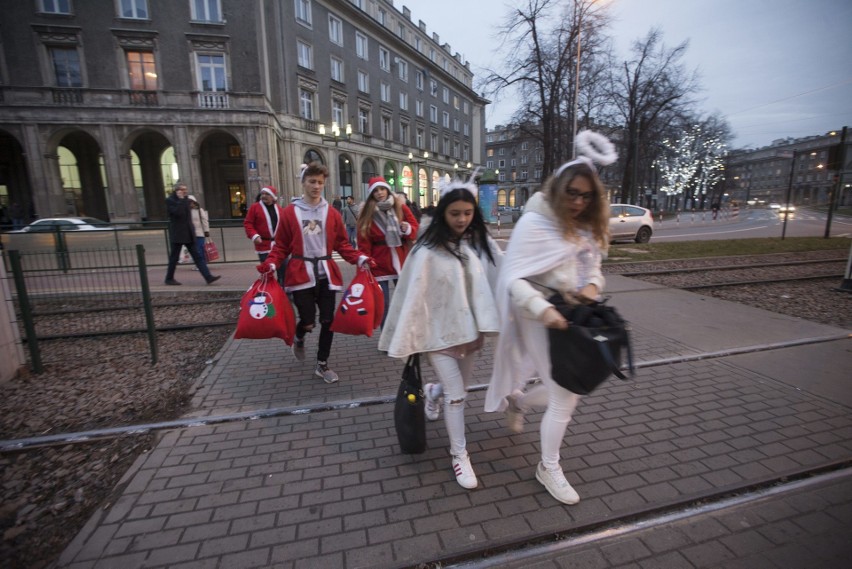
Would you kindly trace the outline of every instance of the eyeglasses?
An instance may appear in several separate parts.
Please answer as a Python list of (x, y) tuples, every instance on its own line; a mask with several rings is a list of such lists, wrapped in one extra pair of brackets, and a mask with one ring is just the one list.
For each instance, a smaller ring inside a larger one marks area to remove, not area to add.
[(579, 197), (584, 203), (588, 203), (592, 201), (594, 195), (594, 191), (585, 192), (581, 192), (571, 188), (565, 189), (565, 194), (569, 201), (576, 201)]

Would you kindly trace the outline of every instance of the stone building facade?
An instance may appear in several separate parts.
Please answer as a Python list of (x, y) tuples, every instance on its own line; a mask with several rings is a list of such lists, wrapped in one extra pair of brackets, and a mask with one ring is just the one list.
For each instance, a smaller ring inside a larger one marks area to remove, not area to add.
[(368, 178), (380, 174), (424, 206), (434, 199), (439, 180), (482, 163), (485, 100), (476, 94), (469, 65), (421, 21), (414, 22), (409, 8), (398, 9), (388, 0), (0, 0), (0, 203), (5, 209), (16, 203), (32, 216), (85, 215), (120, 223), (166, 219), (164, 199), (179, 177), (216, 219), (239, 218), (264, 183), (278, 187), (283, 202), (300, 193), (297, 176), (300, 163), (317, 160), (328, 166), (327, 196), (350, 195), (362, 200)]

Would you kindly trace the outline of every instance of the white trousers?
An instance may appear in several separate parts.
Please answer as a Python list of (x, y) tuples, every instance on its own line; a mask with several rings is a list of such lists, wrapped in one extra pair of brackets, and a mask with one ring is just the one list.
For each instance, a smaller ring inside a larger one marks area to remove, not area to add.
[(472, 376), (475, 361), (475, 354), (469, 354), (463, 358), (457, 359), (441, 353), (432, 352), (428, 353), (430, 362), (442, 386), (444, 395), (444, 415), (450, 446), (450, 451), (453, 456), (463, 456), (466, 452), (466, 442), (464, 416), (465, 400), (467, 392), (465, 384)]
[(549, 353), (549, 341), (547, 329), (538, 321), (526, 318), (520, 318), (521, 333), (528, 351), (526, 356), (532, 359), (536, 371), (542, 382), (536, 384), (523, 394), (516, 392), (518, 405), (522, 408), (547, 407), (541, 422), (540, 432), (541, 438), (541, 460), (547, 470), (560, 469), (560, 451), (566, 430), (581, 396), (558, 385), (551, 377), (551, 363)]

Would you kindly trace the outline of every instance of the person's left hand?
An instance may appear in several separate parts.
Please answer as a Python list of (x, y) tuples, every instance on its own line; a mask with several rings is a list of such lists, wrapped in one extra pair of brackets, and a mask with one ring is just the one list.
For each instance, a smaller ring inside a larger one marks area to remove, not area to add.
[(584, 302), (591, 302), (597, 300), (599, 293), (597, 286), (593, 284), (588, 284), (582, 288), (577, 292), (577, 296)]
[(400, 222), (400, 229), (401, 233), (406, 234), (409, 232), (411, 227), (409, 223), (405, 221), (401, 221), (403, 222)]
[(208, 237), (210, 237), (210, 233), (208, 232), (204, 232), (204, 236), (207, 238)]

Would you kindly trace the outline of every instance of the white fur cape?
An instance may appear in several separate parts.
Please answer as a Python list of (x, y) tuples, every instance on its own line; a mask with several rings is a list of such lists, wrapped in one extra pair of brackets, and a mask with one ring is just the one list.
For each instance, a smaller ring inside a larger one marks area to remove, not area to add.
[(500, 312), (501, 328), (495, 352), (492, 374), (485, 400), (485, 411), (492, 412), (505, 410), (506, 404), (505, 397), (515, 389), (523, 386), (536, 372), (528, 356), (518, 321), (523, 316), (510, 297), (510, 287), (515, 280), (544, 274), (566, 263), (570, 263), (577, 253), (577, 245), (564, 238), (564, 230), (549, 205), (543, 194), (539, 192), (532, 197), (525, 207), (525, 212), (514, 228), (499, 274), (495, 299)]
[[(387, 319), (379, 340), (378, 349), (395, 358), (405, 358), (412, 354), (438, 351), (474, 341), (481, 335), (496, 334), (500, 326), (492, 288), (497, 269), (483, 252), (481, 258), (467, 241), (463, 239), (460, 252), (468, 258), (464, 263), (443, 248), (430, 249), (423, 246), (417, 248), (407, 257), (391, 302)], [(494, 242), (490, 241), (491, 249), (495, 262), (499, 264), (502, 253)]]

